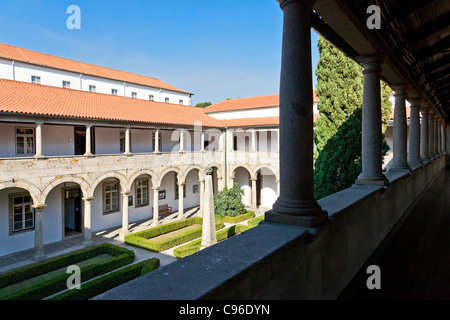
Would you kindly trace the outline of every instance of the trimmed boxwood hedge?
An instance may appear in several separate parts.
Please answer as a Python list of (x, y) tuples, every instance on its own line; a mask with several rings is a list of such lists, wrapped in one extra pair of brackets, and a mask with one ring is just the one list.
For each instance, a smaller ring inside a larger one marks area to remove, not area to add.
[(234, 217), (228, 216), (221, 217), (223, 222), (232, 223), (238, 223), (249, 219), (254, 217), (255, 215), (256, 214), (252, 211), (250, 211), (246, 210), (248, 211), (244, 214), (239, 215)]
[(95, 279), (85, 283), (81, 284), (81, 289), (74, 289), (65, 291), (48, 299), (49, 300), (87, 300), (113, 288), (147, 273), (158, 269), (160, 265), (160, 260), (156, 258), (151, 258), (137, 263), (120, 269)]
[[(198, 239), (178, 248), (174, 249), (174, 255), (178, 258), (182, 258), (192, 254), (196, 252), (200, 251), (201, 245), (201, 239)], [(228, 228), (221, 230), (216, 233), (217, 242), (222, 241), (232, 236), (245, 231), (251, 228), (250, 226), (242, 225), (237, 224)]]
[(265, 215), (263, 215), (265, 214), (261, 215), (248, 221), (247, 223), (249, 226), (254, 227), (258, 225), (262, 220), (264, 220)]
[[(114, 257), (104, 261), (83, 267), (80, 269), (82, 281), (86, 281), (95, 277), (131, 263), (134, 259), (135, 255), (133, 251), (107, 243), (102, 244), (80, 250), (60, 256), (49, 259), (23, 268), (0, 275), (0, 288), (37, 276), (41, 275), (54, 270), (76, 264), (76, 263), (93, 257), (100, 254), (108, 254)], [(2, 300), (39, 300), (63, 290), (67, 288), (66, 282), (71, 274), (62, 274), (62, 275), (41, 282), (3, 297)]]
[[(197, 217), (193, 217), (187, 219), (170, 223), (135, 233), (125, 236), (125, 243), (153, 251), (160, 252), (192, 240), (201, 237), (202, 233), (202, 227), (197, 228), (183, 233), (162, 241), (151, 240), (151, 239), (160, 235), (181, 229), (191, 225), (198, 224), (202, 225), (204, 219)], [(216, 231), (224, 227), (224, 222), (216, 222)]]

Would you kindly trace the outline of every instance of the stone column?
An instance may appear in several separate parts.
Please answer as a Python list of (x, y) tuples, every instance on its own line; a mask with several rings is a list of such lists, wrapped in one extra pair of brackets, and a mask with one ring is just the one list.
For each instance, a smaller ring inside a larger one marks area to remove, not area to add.
[(443, 139), (443, 121), (442, 119), (438, 119), (440, 120), (439, 123), (438, 131), (439, 141), (439, 154), (442, 155), (444, 154)]
[(395, 96), (394, 122), (393, 131), (393, 163), (389, 170), (390, 171), (408, 171), (411, 169), (407, 162), (407, 127), (406, 116), (405, 95), (406, 85), (396, 85), (391, 87), (395, 92), (394, 96)]
[(202, 229), (202, 237), (201, 246), (207, 247), (216, 243), (217, 242), (216, 233), (215, 223), (214, 206), (213, 198), (212, 177), (212, 172), (208, 171), (205, 177), (205, 186), (204, 211)]
[(92, 150), (91, 143), (91, 130), (92, 126), (88, 125), (90, 126), (86, 126), (86, 148), (84, 156), (89, 157), (93, 156), (92, 152), (90, 151)]
[(256, 193), (257, 185), (257, 178), (250, 178), (251, 182), (251, 206), (255, 208), (256, 210), (257, 206), (257, 191)]
[(203, 152), (205, 151), (204, 144), (205, 138), (204, 131), (201, 131), (200, 138), (200, 151)]
[(420, 156), (420, 113), (419, 115), (420, 110), (420, 106), (421, 98), (413, 98), (409, 99), (411, 104), (410, 108), (411, 112), (410, 112), (409, 143), (409, 164), (414, 165), (422, 165), (423, 163)]
[(256, 151), (256, 130), (252, 129), (251, 132), (251, 151), (254, 152)]
[(159, 225), (159, 187), (154, 187), (153, 190), (153, 219), (152, 226), (156, 226)]
[[(35, 130), (36, 138), (36, 143), (35, 158), (44, 158), (44, 156), (42, 152), (42, 127), (43, 123), (42, 122), (38, 122), (37, 121)], [(26, 141), (25, 142), (26, 144)]]
[(421, 136), (420, 140), (421, 144), (420, 148), (421, 152), (421, 159), (423, 162), (427, 162), (430, 160), (429, 145), (429, 122), (428, 118), (429, 112), (429, 108), (426, 106), (422, 106), (420, 110), (422, 115), (421, 130)]
[(84, 231), (83, 229), (84, 235), (84, 240), (83, 244), (85, 245), (89, 245), (93, 243), (92, 240), (92, 223), (91, 210), (93, 197), (87, 197), (83, 199), (84, 201)]
[(314, 0), (280, 0), (280, 6), (284, 13), (280, 95), (279, 117), (280, 125), (280, 195), (273, 205), (273, 210), (268, 211), (265, 215), (265, 219), (271, 222), (301, 225), (307, 227), (315, 227), (327, 218), (327, 214), (321, 208), (314, 197), (313, 172), (313, 99), (311, 49), (311, 11)]
[(279, 152), (280, 150), (280, 141), (279, 136), (280, 138), (279, 129), (277, 129), (276, 131), (277, 137), (277, 141), (276, 139), (277, 145), (276, 152)]
[(434, 127), (434, 112), (430, 107), (428, 119), (429, 129), (429, 143), (428, 141), (429, 147), (429, 153), (430, 159), (434, 159), (436, 155), (435, 156), (434, 149), (434, 136), (435, 132)]
[(37, 206), (33, 206), (33, 208), (35, 215), (35, 243), (33, 259), (36, 260), (41, 260), (45, 258), (44, 248), (44, 244), (43, 221), (43, 209), (47, 206), (45, 205), (35, 205)]
[(382, 134), (381, 111), (380, 80), (380, 70), (381, 58), (378, 56), (361, 56), (356, 59), (362, 65), (364, 78), (363, 99), (362, 124), (362, 171), (355, 184), (387, 185), (388, 181), (382, 171)]
[(203, 217), (204, 206), (204, 202), (205, 184), (205, 180), (199, 180), (200, 186), (199, 185), (200, 191), (199, 189), (200, 195), (200, 207), (198, 216), (201, 217)]
[(180, 131), (179, 142), (179, 152), (182, 153), (184, 152), (184, 130), (182, 130)]
[(178, 210), (178, 214), (177, 219), (182, 220), (180, 219), (184, 219), (184, 196), (183, 198), (184, 192), (184, 188), (185, 182), (179, 182), (178, 185), (178, 194), (179, 198)]
[(131, 128), (127, 127), (125, 133), (125, 150), (124, 154), (128, 156), (131, 155), (131, 136), (130, 129)]
[(130, 192), (123, 192), (122, 195), (122, 226), (121, 235), (122, 241), (129, 232), (129, 219), (128, 200)]
[(154, 153), (158, 154), (159, 152), (160, 154), (159, 137), (159, 131), (161, 130), (157, 129), (156, 128), (155, 134), (154, 149)]
[(446, 155), (447, 153), (446, 147), (447, 143), (446, 126), (446, 124), (444, 120), (443, 119), (442, 128), (442, 146), (443, 154)]

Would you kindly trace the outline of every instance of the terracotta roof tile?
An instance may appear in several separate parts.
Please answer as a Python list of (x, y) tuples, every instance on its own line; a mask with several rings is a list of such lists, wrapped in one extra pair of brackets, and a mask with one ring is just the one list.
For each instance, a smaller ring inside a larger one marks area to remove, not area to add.
[[(236, 119), (222, 120), (222, 122), (225, 126), (230, 128), (237, 127), (247, 127), (270, 126), (279, 126), (279, 117), (263, 117), (259, 118), (250, 118)], [(313, 114), (313, 120), (315, 123), (316, 119), (321, 115), (317, 114)]]
[[(274, 107), (279, 107), (279, 94), (272, 95), (268, 95), (252, 97), (242, 98), (227, 100), (214, 104), (205, 108), (205, 112), (208, 113), (228, 111), (250, 109)], [(313, 95), (313, 101), (318, 103), (318, 98), (314, 90)]]
[(188, 93), (190, 92), (183, 91), (158, 79), (141, 75), (131, 73), (94, 65), (67, 59), (26, 49), (21, 48), (6, 44), (0, 42), (0, 58), (3, 58), (20, 62), (23, 62), (46, 67), (54, 68), (79, 73), (126, 82), (175, 91), (183, 93)]
[(0, 112), (11, 113), (91, 119), (159, 124), (186, 125), (193, 126), (197, 121), (201, 121), (204, 127), (223, 127), (222, 122), (204, 113), (202, 108), (129, 98), (119, 96), (68, 89), (16, 81), (0, 79)]

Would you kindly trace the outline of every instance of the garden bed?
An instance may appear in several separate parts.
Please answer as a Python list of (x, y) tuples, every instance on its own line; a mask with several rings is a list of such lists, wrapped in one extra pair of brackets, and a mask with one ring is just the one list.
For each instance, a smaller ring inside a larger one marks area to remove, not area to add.
[[(153, 251), (160, 252), (195, 239), (201, 237), (202, 233), (202, 227), (203, 219), (198, 217), (194, 217), (170, 223), (135, 233), (125, 236), (125, 243)], [(216, 223), (216, 231), (224, 227), (224, 223), (220, 221)], [(162, 235), (171, 233), (175, 231), (178, 231), (170, 237), (157, 238)], [(185, 228), (197, 225), (199, 226), (197, 227), (185, 229)]]
[(131, 263), (134, 259), (135, 255), (133, 251), (110, 244), (105, 243), (46, 260), (23, 268), (0, 275), (0, 300), (37, 300), (42, 299), (60, 291), (67, 289), (67, 279), (72, 275), (65, 272), (70, 265), (76, 265), (80, 267), (81, 282), (83, 282)]

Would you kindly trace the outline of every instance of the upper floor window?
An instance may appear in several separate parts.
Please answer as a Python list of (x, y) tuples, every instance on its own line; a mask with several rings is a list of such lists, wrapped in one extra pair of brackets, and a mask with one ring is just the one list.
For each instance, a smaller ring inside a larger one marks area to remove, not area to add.
[(132, 92), (132, 95), (131, 93), (132, 98), (137, 98), (137, 92)]
[(149, 95), (149, 101), (154, 101), (154, 95)]
[(12, 197), (11, 203), (12, 207), (12, 232), (17, 232), (22, 231), (28, 229), (34, 228), (34, 216), (32, 208), (32, 200), (30, 195), (21, 195)]
[(183, 105), (184, 103), (184, 101), (180, 99), (179, 102), (180, 105)]
[(32, 75), (31, 78), (31, 82), (35, 84), (39, 84), (41, 83), (41, 79), (40, 76), (36, 76)]
[(112, 89), (111, 92), (112, 95), (117, 95), (118, 94), (118, 90), (116, 89)]
[(63, 81), (62, 87), (65, 88), (70, 89), (70, 82), (68, 81)]
[(96, 86), (92, 85), (89, 85), (89, 91), (92, 92), (96, 92)]
[(165, 103), (169, 103), (169, 98), (165, 98)]
[(16, 128), (16, 154), (21, 155), (34, 155), (34, 128)]

